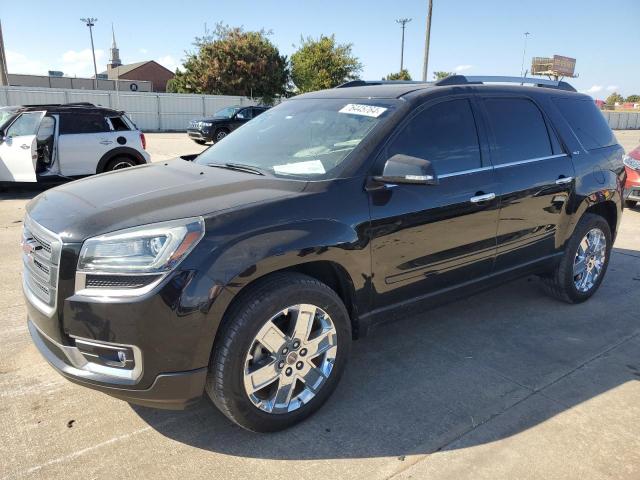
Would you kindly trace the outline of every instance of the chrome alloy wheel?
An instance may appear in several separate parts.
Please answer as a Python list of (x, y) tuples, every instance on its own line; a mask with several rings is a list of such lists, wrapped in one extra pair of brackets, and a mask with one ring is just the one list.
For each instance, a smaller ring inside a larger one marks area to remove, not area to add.
[(290, 412), (296, 410), (313, 399), (328, 379), (334, 366), (337, 350), (337, 331), (329, 315), (321, 308), (308, 304), (300, 304), (285, 308), (269, 319), (260, 330), (252, 342), (244, 363), (244, 384), (247, 395), (254, 405), (265, 412), (277, 414)]
[(607, 246), (605, 234), (598, 228), (592, 228), (584, 237), (580, 243), (574, 260), (573, 269), (573, 273), (574, 283), (577, 290), (582, 293), (586, 293), (594, 286), (600, 275), (605, 263)]
[(129, 168), (133, 166), (131, 162), (125, 160), (117, 162), (113, 167), (112, 170), (117, 170), (127, 168)]

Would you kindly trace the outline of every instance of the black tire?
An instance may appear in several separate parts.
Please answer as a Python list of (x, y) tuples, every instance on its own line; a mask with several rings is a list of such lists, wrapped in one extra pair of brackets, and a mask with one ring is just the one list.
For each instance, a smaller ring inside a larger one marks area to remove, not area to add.
[(200, 145), (204, 145), (207, 143), (205, 142), (207, 141), (203, 140), (194, 139), (194, 142)]
[(216, 143), (220, 141), (230, 133), (228, 129), (224, 128), (220, 128), (215, 131), (215, 133), (213, 137), (213, 142)]
[(132, 167), (137, 165), (137, 163), (133, 158), (123, 156), (119, 156), (114, 158), (109, 161), (105, 167), (104, 172), (112, 171)]
[(625, 207), (628, 208), (633, 208), (637, 205), (637, 201), (633, 200), (625, 200)]
[[(211, 399), (221, 412), (238, 425), (250, 431), (265, 432), (282, 430), (301, 421), (320, 408), (335, 389), (344, 370), (349, 354), (351, 342), (351, 326), (348, 312), (338, 295), (326, 285), (310, 277), (295, 273), (272, 274), (245, 291), (225, 317), (217, 335), (212, 354), (205, 389)], [(330, 316), (337, 333), (337, 348), (332, 370), (313, 398), (295, 410), (284, 413), (268, 413), (260, 409), (251, 402), (244, 386), (245, 359), (259, 331), (271, 317), (287, 307), (303, 303), (312, 304), (322, 309)]]
[[(567, 243), (564, 254), (560, 262), (552, 272), (542, 277), (545, 290), (551, 295), (558, 299), (568, 303), (580, 303), (586, 301), (596, 292), (604, 278), (609, 262), (612, 245), (612, 234), (608, 223), (602, 216), (586, 213), (579, 221), (570, 239)], [(574, 263), (579, 246), (586, 234), (595, 228), (601, 230), (606, 240), (605, 257), (601, 271), (592, 286), (586, 291), (579, 291), (575, 283), (574, 274)]]

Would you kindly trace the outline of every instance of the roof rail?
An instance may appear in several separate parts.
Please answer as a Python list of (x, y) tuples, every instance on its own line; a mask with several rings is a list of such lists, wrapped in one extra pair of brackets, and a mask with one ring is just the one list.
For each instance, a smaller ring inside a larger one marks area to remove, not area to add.
[(441, 86), (477, 84), (492, 83), (514, 83), (522, 85), (525, 84), (531, 84), (538, 87), (551, 88), (575, 92), (575, 88), (568, 83), (563, 81), (556, 81), (552, 80), (528, 77), (496, 76), (478, 76), (452, 75), (436, 82), (434, 85)]
[(344, 88), (364, 86), (381, 85), (391, 85), (398, 84), (402, 85), (411, 84), (424, 84), (429, 82), (416, 81), (408, 80), (361, 80), (352, 80), (339, 85), (334, 88)]

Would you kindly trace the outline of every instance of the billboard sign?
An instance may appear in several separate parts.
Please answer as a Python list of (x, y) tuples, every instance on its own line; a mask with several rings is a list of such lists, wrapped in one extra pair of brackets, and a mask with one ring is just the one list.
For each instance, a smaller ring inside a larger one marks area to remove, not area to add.
[(558, 55), (553, 55), (553, 70), (556, 74), (560, 76), (573, 77), (575, 70), (576, 60), (577, 59)]

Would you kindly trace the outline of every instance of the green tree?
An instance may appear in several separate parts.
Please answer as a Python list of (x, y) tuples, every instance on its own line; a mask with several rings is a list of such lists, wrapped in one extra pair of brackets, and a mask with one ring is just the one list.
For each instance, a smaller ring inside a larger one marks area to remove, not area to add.
[(288, 65), (286, 56), (282, 56), (268, 38), (269, 32), (263, 31), (245, 31), (241, 28), (218, 24), (214, 32), (204, 37), (197, 37), (194, 43), (196, 51), (187, 54), (182, 71), (176, 71), (176, 76), (168, 83), (168, 91), (180, 93), (193, 93), (249, 96), (262, 98), (265, 103), (270, 103), (275, 96), (284, 94), (289, 81)]
[(291, 56), (291, 78), (297, 90), (302, 93), (312, 91), (331, 88), (347, 81), (357, 79), (359, 73), (362, 69), (362, 65), (352, 53), (352, 44), (337, 44), (334, 35), (328, 36), (321, 35), (317, 40), (310, 37), (301, 38), (301, 44), (297, 51)]
[(389, 74), (382, 80), (401, 80), (408, 81), (412, 80), (411, 76), (407, 69), (404, 69), (399, 72)]
[(438, 71), (434, 71), (434, 79), (437, 81), (453, 75), (455, 75), (455, 73), (454, 72)]
[(605, 101), (607, 105), (613, 105), (617, 102), (624, 102), (624, 98), (618, 93), (617, 92), (613, 92), (612, 94), (607, 97), (606, 101)]
[(635, 103), (639, 103), (640, 101), (640, 95), (634, 94), (628, 96), (625, 101), (628, 102)]

